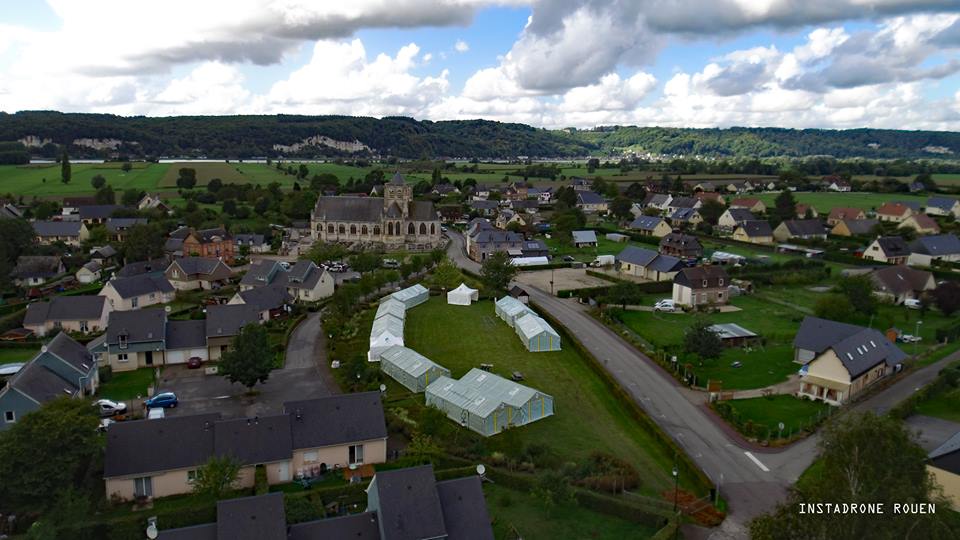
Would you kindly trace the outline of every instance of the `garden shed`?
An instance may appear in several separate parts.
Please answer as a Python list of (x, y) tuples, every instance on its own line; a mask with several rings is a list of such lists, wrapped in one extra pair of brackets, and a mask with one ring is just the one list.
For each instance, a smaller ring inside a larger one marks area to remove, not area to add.
[(554, 330), (550, 324), (540, 317), (532, 313), (528, 313), (516, 319), (514, 329), (529, 352), (538, 352), (557, 351), (561, 350), (561, 340), (559, 334)]
[(426, 404), (440, 408), (451, 420), (484, 436), (493, 436), (508, 427), (517, 427), (553, 415), (553, 400), (551, 396), (491, 373), (473, 368), (458, 381), (444, 376), (431, 383), (425, 391)]
[(530, 308), (519, 300), (510, 296), (506, 296), (495, 302), (495, 312), (497, 316), (506, 322), (509, 326), (514, 327), (516, 319), (528, 313), (534, 313)]
[(387, 349), (380, 354), (381, 370), (412, 392), (424, 392), (428, 385), (442, 376), (450, 377), (450, 371), (413, 350), (402, 346), (394, 346)]
[(404, 320), (389, 314), (386, 314), (374, 320), (370, 335), (370, 349), (368, 353), (368, 361), (379, 361), (379, 354), (390, 347), (397, 345), (403, 345), (403, 338)]
[(378, 306), (375, 318), (379, 318), (388, 314), (400, 319), (404, 321), (405, 317), (406, 307), (404, 303), (391, 297), (387, 297)]
[(429, 297), (429, 290), (421, 285), (417, 284), (410, 287), (406, 288), (391, 295), (392, 298), (400, 301), (409, 309), (427, 301)]
[(472, 302), (478, 300), (478, 290), (468, 287), (463, 283), (458, 287), (448, 292), (447, 295), (447, 300), (448, 304), (457, 305), (465, 305), (469, 306)]

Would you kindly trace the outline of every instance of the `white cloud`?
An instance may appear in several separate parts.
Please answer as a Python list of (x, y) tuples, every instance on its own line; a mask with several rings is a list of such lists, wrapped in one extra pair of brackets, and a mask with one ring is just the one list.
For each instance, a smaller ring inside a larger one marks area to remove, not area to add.
[(454, 48), (457, 52), (462, 53), (469, 51), (469, 45), (465, 40), (459, 39), (454, 43)]

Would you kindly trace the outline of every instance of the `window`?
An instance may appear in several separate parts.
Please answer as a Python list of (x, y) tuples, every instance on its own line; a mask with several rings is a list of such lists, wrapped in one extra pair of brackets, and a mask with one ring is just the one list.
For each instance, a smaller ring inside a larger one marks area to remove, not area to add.
[(175, 269), (172, 272), (172, 277), (175, 278), (179, 278), (179, 271)]
[(141, 477), (134, 479), (134, 495), (137, 497), (153, 497), (152, 482), (152, 477)]
[(361, 234), (364, 235), (368, 235), (368, 227), (365, 225), (364, 224), (361, 228)]
[(435, 235), (436, 233), (436, 225), (435, 223), (431, 223), (430, 228), (430, 233), (431, 235)]
[(339, 234), (345, 234), (346, 230), (345, 225), (341, 224), (340, 226), (339, 224), (338, 230)]
[(332, 224), (328, 224), (327, 229), (327, 233), (329, 234), (333, 234), (335, 231), (334, 225)]
[(4, 412), (4, 419), (6, 423), (12, 423), (16, 422), (16, 415), (15, 411), (9, 410)]
[(126, 362), (129, 360), (128, 355), (127, 353), (121, 353), (117, 355), (117, 360), (120, 362)]
[(720, 278), (718, 284), (719, 286), (723, 286), (724, 284), (723, 280), (724, 279)]
[(80, 331), (85, 333), (88, 332), (88, 322), (86, 321), (81, 321), (79, 325)]
[(156, 298), (156, 294), (154, 293), (150, 293), (149, 298), (152, 300)]
[(363, 445), (354, 445), (349, 447), (349, 464), (363, 464)]
[(426, 225), (427, 224), (421, 223), (419, 229), (419, 234), (424, 235), (428, 234), (427, 233), (427, 230)]
[(135, 308), (139, 307), (139, 301), (138, 297), (134, 297), (131, 301), (131, 307)]
[(409, 223), (408, 226), (407, 230), (407, 234), (412, 235), (416, 234), (415, 226), (413, 223)]
[(318, 461), (319, 456), (317, 451), (309, 451), (304, 453), (304, 457), (303, 458), (305, 463), (313, 463)]
[(352, 224), (350, 227), (350, 234), (352, 235), (356, 235), (357, 233), (357, 228), (355, 224)]
[(391, 223), (388, 223), (387, 231), (388, 231), (387, 235), (394, 235), (394, 229), (392, 221)]
[(373, 234), (376, 235), (380, 235), (381, 233), (381, 231), (380, 226), (374, 226), (373, 230)]
[(118, 337), (118, 347), (122, 349), (123, 349), (127, 348), (128, 344), (128, 338), (127, 334), (120, 334)]
[(187, 473), (187, 481), (192, 484), (196, 480), (197, 476), (197, 470), (188, 470)]
[(707, 287), (708, 286), (708, 282), (705, 278), (703, 281), (702, 279), (702, 285), (703, 287)]

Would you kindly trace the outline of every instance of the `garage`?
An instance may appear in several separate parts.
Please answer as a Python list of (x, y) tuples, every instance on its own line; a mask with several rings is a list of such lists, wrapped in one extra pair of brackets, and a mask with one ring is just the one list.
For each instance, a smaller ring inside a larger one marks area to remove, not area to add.
[(186, 364), (188, 359), (195, 356), (200, 358), (204, 361), (208, 361), (208, 350), (206, 344), (206, 330), (205, 321), (197, 320), (175, 321), (167, 321), (166, 336), (166, 347), (165, 358), (166, 364)]
[(201, 348), (193, 348), (172, 350), (168, 349), (165, 356), (166, 364), (185, 364), (190, 357), (199, 357), (204, 361), (208, 361), (208, 354), (206, 346)]

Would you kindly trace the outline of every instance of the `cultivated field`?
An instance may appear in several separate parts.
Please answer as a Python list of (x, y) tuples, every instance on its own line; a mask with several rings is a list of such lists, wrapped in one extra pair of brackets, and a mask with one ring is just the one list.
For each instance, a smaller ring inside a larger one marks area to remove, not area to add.
[[(800, 203), (812, 205), (820, 214), (829, 213), (830, 209), (836, 207), (850, 207), (868, 210), (875, 209), (888, 201), (915, 201), (925, 204), (927, 196), (896, 193), (834, 192), (796, 192), (793, 197)], [(768, 208), (772, 207), (778, 193), (765, 193), (757, 195), (746, 195), (746, 197), (756, 197), (763, 201)]]
[(104, 176), (108, 184), (118, 191), (130, 188), (136, 188), (148, 191), (157, 189), (160, 180), (167, 171), (167, 164), (157, 164), (135, 163), (132, 170), (126, 173), (121, 170), (121, 163), (79, 164), (71, 165), (72, 175), (70, 184), (61, 183), (61, 170), (58, 164), (29, 165), (25, 166), (4, 165), (0, 166), (0, 193), (10, 193), (16, 196), (39, 197), (85, 195), (92, 194), (94, 190), (91, 185), (91, 179), (98, 174)]
[(203, 162), (180, 162), (170, 164), (160, 183), (160, 188), (176, 189), (180, 168), (192, 168), (196, 170), (197, 186), (205, 186), (213, 179), (218, 178), (224, 183), (236, 183), (243, 184), (247, 183), (260, 184), (264, 186), (275, 181), (280, 183), (286, 187), (291, 187), (295, 180), (293, 176), (285, 175), (275, 169), (264, 164), (250, 163)]

